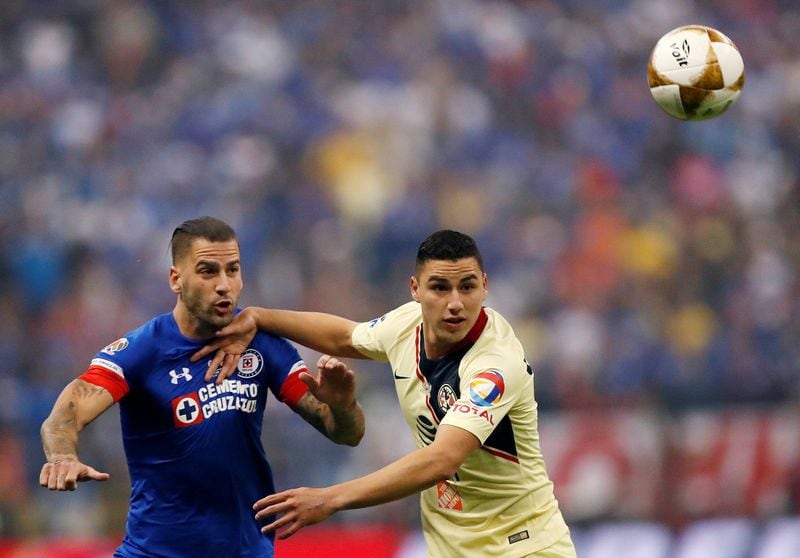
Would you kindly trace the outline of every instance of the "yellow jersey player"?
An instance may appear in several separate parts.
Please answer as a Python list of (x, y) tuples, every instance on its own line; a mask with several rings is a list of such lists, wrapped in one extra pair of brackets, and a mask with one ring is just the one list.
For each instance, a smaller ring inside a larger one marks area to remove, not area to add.
[(488, 556), (554, 558), (575, 557), (575, 550), (548, 478), (539, 445), (532, 370), (510, 325), (500, 314), (484, 306), (489, 287), (480, 253), (472, 237), (447, 229), (433, 234), (419, 246), (415, 272), (410, 281), (411, 301), (370, 322), (358, 323), (329, 314), (248, 308), (219, 333), (219, 339), (194, 355), (197, 359), (218, 349), (209, 370), (222, 364), (224, 370), (260, 328), (328, 354), (385, 361), (391, 365), (399, 401), (419, 449), (364, 477), (323, 488), (298, 488), (267, 496), (256, 503), (256, 518), (279, 514), (264, 530), (281, 530), (278, 537), (287, 538), (304, 526), (320, 522), (339, 510), (373, 506), (421, 492), (423, 530), (430, 557), (484, 558)]

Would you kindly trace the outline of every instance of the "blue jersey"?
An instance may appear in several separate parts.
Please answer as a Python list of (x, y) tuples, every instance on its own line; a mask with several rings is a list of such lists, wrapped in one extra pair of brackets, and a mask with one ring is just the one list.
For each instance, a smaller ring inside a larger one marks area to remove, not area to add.
[(123, 440), (132, 486), (126, 534), (115, 557), (273, 557), (273, 535), (262, 534), (251, 505), (274, 491), (272, 473), (260, 440), (268, 387), (278, 399), (292, 406), (307, 390), (296, 374), (306, 368), (295, 348), (284, 339), (260, 332), (240, 359), (236, 373), (218, 386), (204, 381), (208, 360), (190, 363), (188, 358), (206, 343), (182, 336), (171, 312), (155, 318), (101, 350), (80, 379), (105, 387), (119, 404)]

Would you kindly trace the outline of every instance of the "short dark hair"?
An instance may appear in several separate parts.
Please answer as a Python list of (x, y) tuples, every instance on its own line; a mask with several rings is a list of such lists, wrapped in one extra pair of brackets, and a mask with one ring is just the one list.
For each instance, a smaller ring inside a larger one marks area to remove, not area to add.
[(416, 266), (417, 272), (427, 262), (431, 260), (441, 260), (454, 261), (465, 258), (475, 258), (481, 271), (484, 270), (482, 257), (474, 239), (463, 233), (452, 230), (440, 230), (433, 233), (420, 244), (416, 259)]
[(214, 242), (224, 242), (237, 239), (235, 231), (228, 224), (221, 220), (210, 216), (204, 216), (185, 221), (173, 230), (170, 244), (173, 264), (188, 253), (194, 240), (198, 238), (202, 238)]

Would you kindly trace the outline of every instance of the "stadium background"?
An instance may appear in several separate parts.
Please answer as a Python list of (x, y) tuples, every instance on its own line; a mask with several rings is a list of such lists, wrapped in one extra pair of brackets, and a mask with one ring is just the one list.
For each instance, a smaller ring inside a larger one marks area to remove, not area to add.
[[(800, 7), (791, 0), (660, 1), (390, 1), (64, 2), (7, 0), (0, 11), (0, 281), (0, 556), (102, 556), (119, 540), (127, 508), (128, 482), (115, 410), (97, 420), (81, 435), (82, 460), (112, 474), (112, 481), (57, 495), (36, 486), (43, 457), (37, 431), (62, 386), (81, 371), (97, 349), (175, 302), (167, 286), (168, 234), (183, 219), (210, 213), (231, 222), (240, 233), (245, 275), (244, 303), (330, 311), (364, 321), (407, 299), (407, 280), (417, 244), (429, 232), (441, 226), (463, 230), (478, 238), (490, 276), (490, 302), (513, 322), (535, 369), (544, 456), (582, 557), (774, 558), (800, 556), (800, 281)], [(388, 367), (358, 362), (360, 398), (368, 419), (367, 435), (357, 450), (335, 447), (275, 402), (268, 406), (265, 440), (279, 487), (328, 484), (371, 471), (412, 448), (397, 407)], [(646, 87), (645, 66), (650, 49), (662, 32), (689, 22), (721, 28), (742, 50), (748, 78), (740, 102), (718, 120), (689, 124), (671, 120), (655, 106)], [(416, 497), (375, 509), (345, 512), (279, 546), (282, 556), (395, 556), (421, 556)]]

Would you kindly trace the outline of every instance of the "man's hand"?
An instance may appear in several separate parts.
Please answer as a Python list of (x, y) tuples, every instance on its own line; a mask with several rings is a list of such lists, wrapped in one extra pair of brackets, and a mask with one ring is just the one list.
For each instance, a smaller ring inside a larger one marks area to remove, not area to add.
[(215, 382), (219, 386), (225, 378), (230, 377), (235, 371), (241, 355), (248, 347), (257, 333), (257, 324), (254, 313), (246, 309), (236, 316), (232, 322), (216, 333), (217, 339), (208, 344), (192, 355), (191, 362), (195, 362), (216, 351), (216, 353), (210, 362), (205, 375), (205, 381), (210, 381), (219, 367), (221, 368)]
[(349, 409), (356, 403), (356, 390), (354, 372), (343, 363), (334, 357), (327, 355), (322, 355), (317, 362), (318, 372), (317, 377), (305, 372), (300, 373), (299, 377), (308, 387), (311, 394), (321, 402), (327, 404), (333, 411)]
[(337, 359), (324, 354), (318, 361), (319, 370), (316, 376), (308, 372), (300, 372), (298, 378), (308, 386), (308, 392), (304, 393), (295, 404), (294, 409), (300, 416), (334, 443), (356, 446), (363, 437), (365, 429), (363, 412), (355, 399), (355, 383), (354, 372)]
[(283, 531), (277, 534), (277, 539), (285, 539), (291, 536), (303, 527), (321, 522), (337, 511), (329, 494), (330, 488), (307, 488), (303, 487), (289, 490), (271, 495), (261, 499), (254, 504), (253, 509), (257, 512), (255, 516), (256, 520), (261, 521), (275, 514), (282, 514), (276, 520), (262, 527), (261, 531), (265, 533), (286, 527)]
[(67, 491), (74, 491), (77, 487), (77, 482), (90, 481), (88, 480), (101, 481), (109, 480), (110, 475), (107, 473), (100, 472), (93, 468), (80, 462), (74, 455), (69, 457), (55, 458), (50, 462), (44, 464), (40, 474), (40, 486), (46, 487), (50, 490)]

